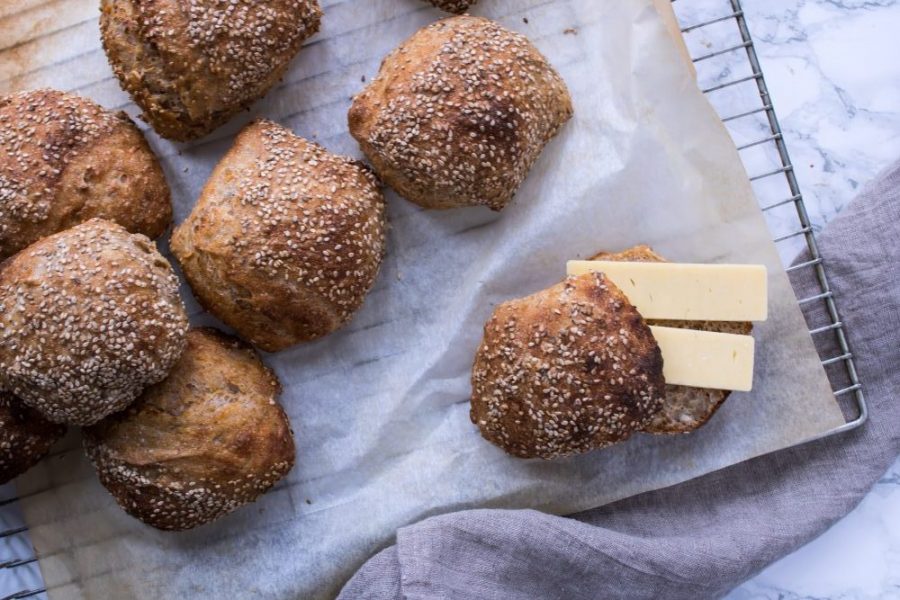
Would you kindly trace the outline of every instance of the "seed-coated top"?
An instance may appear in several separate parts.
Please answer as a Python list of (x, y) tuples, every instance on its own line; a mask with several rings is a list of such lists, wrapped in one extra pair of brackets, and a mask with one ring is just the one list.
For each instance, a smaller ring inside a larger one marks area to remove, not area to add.
[(210, 177), (192, 213), (174, 232), (171, 245), (194, 291), (205, 307), (235, 329), (243, 337), (263, 349), (273, 351), (327, 334), (346, 322), (357, 311), (375, 280), (385, 251), (385, 205), (378, 180), (364, 164), (332, 153), (268, 120), (247, 125)]
[(477, 353), (472, 375), (472, 421), (478, 425), (484, 437), (515, 456), (553, 458), (600, 448), (625, 439), (646, 424), (662, 407), (664, 388), (661, 352), (646, 323), (620, 290), (598, 272), (573, 277), (533, 295), (499, 305), (485, 327), (483, 341)]
[(90, 424), (131, 403), (146, 386), (163, 379), (183, 351), (188, 324), (174, 272), (149, 239), (107, 221), (95, 219), (35, 243), (0, 266), (0, 385), (55, 422), (82, 425)]
[(527, 38), (483, 17), (461, 16), (441, 20), (420, 30), (385, 59), (375, 80), (355, 98), (349, 114), (349, 129), (383, 180), (407, 199), (430, 208), (483, 205), (499, 210), (508, 203), (546, 144), (572, 115), (572, 104), (564, 81)]
[(161, 168), (139, 131), (125, 114), (110, 112), (92, 101), (77, 95), (49, 89), (38, 89), (0, 97), (0, 261), (37, 240), (94, 217), (102, 217), (118, 222), (131, 231), (157, 237), (167, 227), (171, 217), (169, 193)]

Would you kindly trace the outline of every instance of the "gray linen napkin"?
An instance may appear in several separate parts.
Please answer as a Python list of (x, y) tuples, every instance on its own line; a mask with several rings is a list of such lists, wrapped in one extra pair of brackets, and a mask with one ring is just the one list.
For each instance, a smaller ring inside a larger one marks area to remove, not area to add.
[[(775, 560), (806, 543), (854, 508), (900, 453), (900, 403), (895, 396), (900, 384), (900, 161), (881, 174), (819, 236), (820, 249), (827, 262), (831, 286), (836, 292), (870, 410), (870, 421), (861, 429), (740, 464), (677, 486), (647, 493), (567, 518), (525, 510), (471, 510), (431, 518), (398, 531), (397, 544), (372, 557), (345, 586), (339, 599), (432, 598), (474, 599), (701, 598), (721, 596)], [(808, 267), (793, 282), (799, 298), (809, 296), (819, 289)], [(812, 307), (805, 316), (813, 326), (822, 323), (821, 307)]]

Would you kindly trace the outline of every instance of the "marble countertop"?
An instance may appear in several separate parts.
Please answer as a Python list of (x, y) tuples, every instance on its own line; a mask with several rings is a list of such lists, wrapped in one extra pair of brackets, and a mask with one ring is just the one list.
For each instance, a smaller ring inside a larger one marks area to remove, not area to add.
[[(743, 7), (814, 228), (818, 231), (847, 205), (863, 185), (900, 155), (900, 0), (743, 0)], [(899, 459), (855, 511), (808, 545), (776, 563), (728, 595), (728, 600), (871, 599), (900, 598), (900, 463)], [(702, 21), (712, 11), (730, 3), (720, 0), (680, 0), (674, 4), (683, 26)], [(722, 67), (722, 78), (728, 78), (728, 67)], [(769, 222), (777, 232), (781, 224)], [(786, 260), (793, 252), (782, 252)]]

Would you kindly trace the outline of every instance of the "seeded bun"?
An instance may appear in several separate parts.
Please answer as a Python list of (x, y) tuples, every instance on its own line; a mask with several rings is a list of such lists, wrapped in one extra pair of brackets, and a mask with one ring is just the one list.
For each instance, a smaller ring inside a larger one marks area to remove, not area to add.
[(101, 481), (125, 511), (149, 525), (164, 530), (186, 530), (214, 520), (254, 500), (287, 474), (294, 464), (295, 448), (288, 419), (276, 398), (281, 390), (275, 375), (261, 363), (255, 352), (235, 339), (207, 328), (189, 332), (186, 350), (166, 380), (148, 389), (131, 407), (85, 430), (85, 447)]
[(322, 13), (317, 0), (269, 0), (265, 2), (250, 0), (102, 0), (100, 25), (103, 45), (110, 63), (122, 86), (143, 110), (143, 117), (161, 136), (175, 140), (189, 140), (205, 135), (262, 96), (280, 79), (305, 40), (318, 31)]
[(324, 336), (347, 322), (362, 304), (377, 275), (385, 250), (385, 204), (377, 179), (363, 164), (331, 153), (272, 122), (260, 121), (247, 126), (212, 173), (191, 215), (174, 231), (171, 247), (200, 303), (246, 339), (266, 351), (277, 351), (297, 343)]
[(634, 432), (642, 430), (661, 408), (664, 385), (662, 354), (645, 321), (617, 287), (596, 272), (570, 277), (554, 286), (527, 297), (498, 305), (484, 329), (484, 338), (476, 354), (472, 376), (471, 420), (479, 427), (483, 436), (509, 453), (522, 458), (554, 458), (598, 449), (626, 439)]
[(405, 198), (428, 209), (484, 205), (498, 211), (508, 204), (546, 144), (574, 113), (565, 82), (526, 38), (484, 18), (461, 16), (440, 20), (419, 31), (384, 59), (377, 77), (354, 99), (349, 114), (349, 129), (381, 178)]
[(435, 6), (445, 11), (458, 14), (462, 14), (472, 6), (477, 3), (478, 0), (428, 0)]
[(0, 391), (0, 485), (4, 484), (28, 470), (47, 454), (53, 444), (65, 434), (66, 427), (46, 421), (40, 414), (24, 405), (10, 394)]
[[(688, 433), (697, 429), (706, 423), (730, 395), (730, 391), (666, 384), (665, 389), (665, 401), (661, 410), (644, 429), (645, 432), (659, 434)], [(649, 320), (647, 324), (746, 335), (752, 332), (752, 322), (690, 321)], [(593, 260), (646, 262), (665, 262), (664, 258), (645, 245), (640, 245), (618, 253), (601, 253), (591, 258)]]
[(129, 234), (123, 227), (97, 218), (62, 232), (42, 239), (0, 265), (0, 387), (12, 393), (53, 422), (85, 426), (129, 405), (146, 386), (162, 380), (183, 350), (188, 321), (178, 293), (178, 282), (169, 264), (144, 235)]
[(42, 238), (95, 217), (107, 219), (118, 223), (130, 231), (156, 238), (164, 232), (172, 217), (169, 189), (159, 163), (140, 132), (124, 112), (113, 113), (83, 97), (54, 90), (42, 89), (0, 97), (0, 261)]

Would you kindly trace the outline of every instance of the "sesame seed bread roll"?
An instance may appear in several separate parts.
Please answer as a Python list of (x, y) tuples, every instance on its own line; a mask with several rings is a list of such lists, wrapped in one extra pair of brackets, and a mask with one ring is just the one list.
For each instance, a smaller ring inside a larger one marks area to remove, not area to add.
[(23, 404), (10, 394), (0, 391), (0, 485), (4, 484), (28, 470), (47, 454), (54, 443), (63, 437), (66, 431), (65, 426), (49, 422), (36, 412)]
[(647, 425), (662, 406), (664, 385), (662, 353), (643, 318), (614, 284), (595, 272), (569, 278), (554, 286), (527, 297), (499, 305), (485, 326), (483, 340), (476, 354), (472, 375), (471, 419), (480, 429), (483, 437), (516, 457), (550, 459), (602, 448), (624, 440)]
[(209, 178), (193, 211), (173, 233), (171, 247), (200, 303), (244, 338), (265, 351), (275, 351), (326, 335), (346, 323), (361, 306), (378, 273), (385, 250), (385, 206), (378, 179), (361, 163), (332, 153), (270, 121), (260, 121), (246, 126)]
[(102, 0), (100, 26), (103, 45), (110, 63), (123, 88), (143, 110), (143, 117), (161, 136), (174, 140), (189, 140), (205, 135), (262, 96), (281, 78), (304, 41), (318, 31), (322, 13), (317, 0), (190, 0)]
[(573, 113), (571, 98), (562, 78), (526, 38), (482, 17), (462, 16), (441, 20), (420, 30), (384, 59), (377, 77), (353, 101), (348, 117), (350, 131), (383, 180), (406, 199), (427, 208), (440, 209), (484, 205), (498, 211), (508, 204), (543, 149)]
[(0, 265), (0, 387), (12, 393), (52, 422), (86, 426), (130, 404), (146, 386), (162, 380), (183, 351), (188, 322), (178, 291), (178, 281), (170, 265), (145, 235), (131, 234), (115, 223), (94, 219), (37, 242)]
[[(731, 391), (666, 384), (664, 404), (662, 408), (644, 429), (645, 432), (659, 434), (689, 433), (706, 424), (729, 396)], [(744, 335), (749, 335), (753, 327), (752, 322), (684, 321), (660, 320), (648, 319), (647, 324)], [(639, 245), (618, 253), (600, 253), (589, 260), (647, 262), (666, 262), (664, 258), (645, 245)]]
[(151, 238), (159, 237), (169, 225), (172, 215), (169, 189), (158, 161), (139, 130), (124, 112), (114, 113), (83, 97), (54, 90), (42, 89), (0, 97), (0, 261), (40, 239), (92, 218), (103, 218), (118, 223), (133, 233), (141, 233)]
[(477, 0), (428, 0), (433, 5), (445, 11), (458, 14), (462, 14), (472, 6), (477, 3)]
[(295, 448), (289, 421), (277, 399), (281, 389), (275, 375), (261, 363), (255, 352), (235, 339), (208, 328), (189, 331), (185, 353), (164, 381), (148, 389), (131, 407), (85, 430), (84, 445), (102, 483), (127, 513), (158, 529), (180, 531), (206, 524), (258, 498), (289, 472), (294, 463)]

